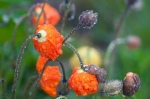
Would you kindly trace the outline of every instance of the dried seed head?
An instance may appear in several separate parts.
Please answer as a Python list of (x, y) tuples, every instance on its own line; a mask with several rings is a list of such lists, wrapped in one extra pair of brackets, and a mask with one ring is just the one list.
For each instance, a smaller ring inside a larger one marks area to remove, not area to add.
[(79, 26), (83, 27), (84, 28), (89, 28), (89, 29), (94, 26), (97, 22), (98, 17), (98, 13), (97, 12), (93, 13), (93, 10), (85, 10), (87, 11), (83, 11), (79, 17)]
[(105, 69), (101, 68), (99, 68), (99, 67), (92, 64), (89, 64), (87, 67), (86, 65), (84, 70), (89, 73), (95, 75), (96, 75), (98, 82), (103, 83), (104, 83), (107, 75), (107, 71)]
[(141, 43), (141, 41), (139, 37), (135, 36), (128, 36), (127, 39), (127, 45), (129, 49), (134, 49), (138, 48)]
[(110, 96), (114, 96), (118, 94), (122, 91), (123, 84), (122, 81), (118, 80), (111, 80), (107, 81), (105, 83), (101, 83), (100, 86), (101, 94), (107, 95)]
[(57, 87), (57, 92), (58, 96), (62, 96), (60, 95), (64, 96), (68, 95), (70, 90), (69, 90), (68, 86), (68, 82), (66, 81), (67, 82), (61, 81)]
[(140, 87), (140, 79), (138, 75), (134, 73), (130, 72), (128, 74), (127, 72), (125, 79), (124, 77), (123, 86), (123, 95), (127, 96), (131, 96), (136, 92), (137, 92)]
[[(59, 6), (59, 10), (62, 16), (64, 16), (64, 15), (68, 8), (70, 4), (70, 2), (63, 1)], [(69, 12), (67, 16), (68, 20), (70, 20), (74, 19), (76, 8), (75, 9), (75, 4), (72, 4), (70, 10), (69, 8)]]

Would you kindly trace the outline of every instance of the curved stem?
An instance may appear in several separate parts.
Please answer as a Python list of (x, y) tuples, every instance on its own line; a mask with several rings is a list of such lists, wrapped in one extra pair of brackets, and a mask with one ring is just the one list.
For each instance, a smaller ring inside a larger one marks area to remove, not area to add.
[(122, 44), (126, 42), (123, 38), (117, 38), (116, 40), (111, 42), (108, 47), (105, 54), (104, 61), (104, 66), (108, 67), (110, 63), (110, 59), (113, 52), (117, 45)]
[(117, 25), (114, 33), (115, 33), (114, 36), (115, 34), (114, 40), (118, 38), (121, 32), (120, 33), (121, 26), (122, 28), (123, 23), (125, 20), (126, 16), (127, 16), (130, 9), (130, 7), (131, 6), (127, 5), (124, 11), (121, 16)]
[(2, 86), (4, 97), (4, 99), (7, 99), (7, 96), (5, 83), (3, 79), (0, 79), (1, 84), (2, 82)]
[(77, 56), (79, 60), (81, 68), (84, 70), (84, 64), (78, 52), (72, 45), (68, 43), (64, 43), (64, 45), (68, 46), (69, 48), (73, 50), (73, 51)]
[(39, 76), (36, 81), (34, 85), (33, 89), (30, 93), (29, 95), (29, 99), (32, 99), (33, 98), (33, 94), (34, 95), (40, 80), (44, 72), (49, 61), (52, 61), (48, 59), (44, 65), (44, 66), (41, 73), (40, 72)]
[(69, 0), (65, 0), (65, 3), (69, 3)]
[(36, 34), (29, 36), (25, 41), (22, 46), (19, 54), (16, 61), (15, 72), (13, 83), (12, 94), (12, 99), (16, 98), (15, 97), (16, 90), (18, 78), (19, 72), (20, 63), (22, 58), (23, 52), (24, 54), (24, 49), (26, 48), (27, 42), (33, 37), (38, 35)]
[(63, 77), (63, 82), (66, 82), (67, 81), (65, 73), (65, 70), (63, 65), (62, 62), (57, 59), (56, 60), (60, 65), (62, 69)]
[(20, 99), (24, 99), (25, 97), (25, 95), (27, 91), (31, 86), (33, 83), (33, 82), (37, 77), (37, 75), (35, 76), (30, 77), (29, 81), (27, 82), (23, 90), (21, 96), (20, 94)]
[(127, 5), (124, 11), (121, 16), (116, 28), (114, 34), (114, 36), (115, 34), (114, 39), (109, 45), (106, 52), (105, 58), (104, 61), (105, 59), (104, 65), (107, 66), (109, 65), (109, 61), (111, 60), (109, 60), (112, 56), (113, 58), (113, 55), (117, 47), (119, 40), (118, 38), (120, 34), (120, 30), (123, 24), (123, 22), (124, 22), (127, 15), (130, 10), (130, 6), (128, 5)]
[(77, 27), (74, 28), (68, 35), (64, 40), (63, 43), (65, 43), (68, 38), (80, 28), (80, 26), (78, 24)]
[(60, 96), (55, 99), (69, 99), (65, 96)]
[(66, 11), (65, 12), (65, 13), (61, 22), (60, 33), (61, 33), (65, 25), (65, 22), (68, 14), (73, 3), (73, 0), (70, 0), (70, 4), (68, 0), (64, 1), (67, 3), (68, 1), (69, 5)]

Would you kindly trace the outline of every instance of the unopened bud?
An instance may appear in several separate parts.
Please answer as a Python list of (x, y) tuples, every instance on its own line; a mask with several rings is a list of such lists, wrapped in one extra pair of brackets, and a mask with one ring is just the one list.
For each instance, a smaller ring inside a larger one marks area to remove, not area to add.
[(107, 71), (105, 69), (101, 68), (98, 70), (98, 74), (96, 76), (98, 81), (102, 83), (104, 83), (106, 79), (107, 73)]
[(110, 80), (108, 81), (104, 82), (106, 83), (102, 83), (100, 84), (100, 88), (101, 94), (102, 94), (110, 96), (114, 96), (119, 94), (122, 90), (123, 85), (122, 81), (118, 80)]
[[(62, 16), (64, 16), (64, 15), (68, 8), (70, 4), (70, 2), (63, 1), (59, 6), (59, 9)], [(70, 9), (69, 10), (67, 17), (69, 21), (70, 20), (74, 19), (75, 13), (76, 8), (75, 10), (75, 4), (72, 4)]]
[(85, 71), (91, 74), (96, 75), (98, 82), (103, 83), (105, 82), (107, 74), (107, 71), (105, 69), (101, 68), (99, 68), (99, 67), (92, 64), (87, 65), (89, 66), (85, 66)]
[(129, 49), (134, 49), (138, 48), (141, 43), (141, 41), (139, 37), (135, 36), (128, 36), (127, 39), (127, 45)]
[(89, 66), (85, 66), (84, 70), (89, 73), (92, 74), (96, 75), (98, 71), (100, 68), (99, 67), (92, 64), (87, 65)]
[(142, 0), (125, 0), (126, 4), (132, 8), (132, 9), (136, 10), (140, 10), (142, 8), (143, 4)]
[(63, 82), (65, 81), (61, 81), (57, 87), (57, 92), (58, 96), (62, 96), (60, 95), (64, 96), (68, 95), (70, 90), (69, 90), (68, 86), (68, 82), (67, 81)]
[(89, 29), (94, 26), (97, 22), (98, 17), (98, 13), (97, 12), (93, 13), (93, 10), (85, 10), (87, 11), (83, 11), (79, 17), (79, 26), (83, 27), (84, 28), (89, 28)]
[(140, 79), (138, 75), (134, 73), (130, 72), (128, 74), (127, 72), (125, 79), (124, 77), (123, 86), (123, 95), (127, 96), (131, 96), (136, 92), (139, 90), (140, 86)]

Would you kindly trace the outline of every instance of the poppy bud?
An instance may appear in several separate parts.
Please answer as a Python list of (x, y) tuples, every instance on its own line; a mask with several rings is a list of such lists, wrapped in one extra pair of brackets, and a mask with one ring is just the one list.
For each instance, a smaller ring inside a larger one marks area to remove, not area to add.
[(68, 87), (68, 82), (66, 81), (67, 82), (61, 81), (57, 87), (57, 93), (60, 97), (61, 95), (64, 96), (68, 95), (69, 91), (70, 91)]
[[(68, 8), (70, 4), (70, 2), (63, 1), (59, 6), (60, 13), (64, 16), (65, 12)], [(68, 20), (70, 20), (74, 19), (75, 13), (75, 4), (72, 4), (70, 9), (69, 10), (68, 17), (67, 15)]]
[(107, 73), (107, 71), (105, 69), (101, 68), (98, 70), (98, 74), (96, 75), (98, 82), (104, 83), (106, 79)]
[(129, 49), (134, 49), (138, 48), (141, 43), (141, 41), (139, 37), (135, 36), (128, 36), (127, 39), (127, 45)]
[(142, 8), (143, 4), (142, 0), (125, 0), (125, 3), (129, 6), (134, 10), (140, 10)]
[(91, 64), (87, 66), (85, 66), (85, 71), (91, 74), (92, 74), (96, 75), (98, 82), (104, 83), (107, 75), (107, 71), (105, 69), (101, 68), (100, 68), (92, 64)]
[(140, 79), (138, 75), (134, 73), (130, 72), (128, 74), (127, 72), (125, 79), (124, 77), (123, 86), (123, 95), (127, 96), (131, 96), (136, 92), (137, 92), (140, 87)]
[(133, 5), (139, 0), (126, 0), (126, 3), (129, 5)]
[(93, 10), (85, 10), (87, 11), (83, 11), (79, 17), (79, 26), (83, 27), (84, 28), (89, 28), (89, 29), (94, 26), (97, 22), (98, 17), (98, 13), (97, 12), (93, 13)]
[(101, 83), (100, 85), (100, 89), (102, 94), (110, 96), (114, 96), (118, 94), (122, 91), (123, 84), (122, 81), (118, 80), (111, 80), (107, 81), (105, 83)]

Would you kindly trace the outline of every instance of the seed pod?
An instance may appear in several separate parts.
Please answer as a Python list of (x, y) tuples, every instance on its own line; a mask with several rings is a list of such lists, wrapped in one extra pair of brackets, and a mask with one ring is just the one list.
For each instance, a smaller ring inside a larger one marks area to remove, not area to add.
[(85, 66), (85, 71), (91, 74), (92, 74), (96, 75), (98, 82), (103, 83), (104, 83), (107, 75), (107, 71), (105, 69), (101, 68), (99, 68), (99, 67), (92, 64), (87, 65), (89, 66)]
[(57, 92), (58, 96), (62, 96), (60, 95), (64, 96), (68, 95), (70, 90), (69, 90), (68, 86), (68, 82), (67, 81), (63, 82), (65, 81), (61, 81), (57, 87)]
[(93, 13), (93, 10), (85, 10), (87, 11), (83, 11), (79, 17), (79, 26), (83, 27), (84, 28), (89, 28), (89, 29), (94, 26), (97, 22), (98, 17), (98, 13), (97, 12)]
[(128, 74), (127, 72), (125, 79), (124, 77), (123, 86), (123, 95), (127, 96), (131, 96), (136, 92), (137, 92), (140, 87), (140, 79), (138, 75), (134, 73), (130, 72)]
[(102, 94), (110, 96), (114, 96), (118, 94), (122, 91), (123, 84), (122, 81), (118, 80), (108, 80), (110, 81), (106, 81), (105, 83), (100, 84), (101, 95)]

